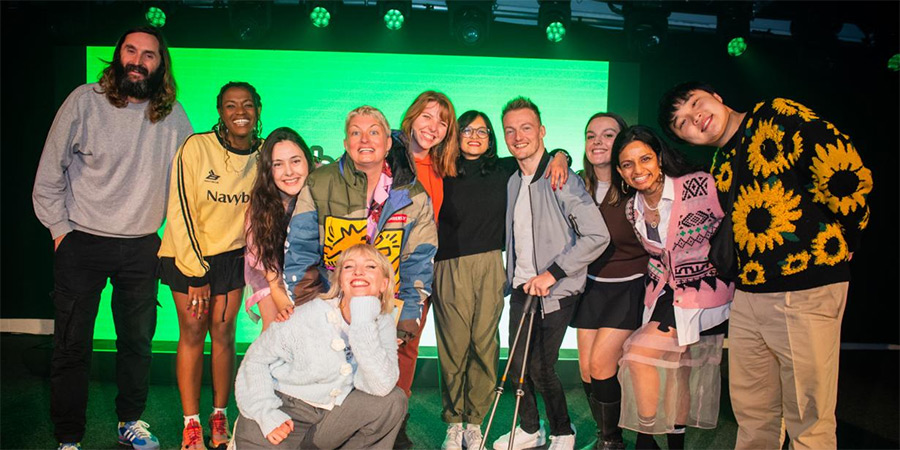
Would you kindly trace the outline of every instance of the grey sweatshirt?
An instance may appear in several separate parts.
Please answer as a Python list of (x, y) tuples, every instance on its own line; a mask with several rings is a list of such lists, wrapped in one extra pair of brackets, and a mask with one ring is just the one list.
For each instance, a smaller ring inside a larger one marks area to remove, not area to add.
[(170, 114), (158, 123), (150, 123), (145, 114), (147, 103), (128, 104), (125, 108), (117, 108), (110, 104), (104, 94), (97, 93), (99, 86), (93, 83), (80, 86), (70, 94), (58, 111), (46, 140), (36, 176), (32, 197), (36, 215), (54, 239), (73, 230), (109, 237), (138, 237), (156, 232), (164, 218), (169, 185), (168, 180), (172, 159), (178, 147), (194, 131), (180, 103), (176, 102)]

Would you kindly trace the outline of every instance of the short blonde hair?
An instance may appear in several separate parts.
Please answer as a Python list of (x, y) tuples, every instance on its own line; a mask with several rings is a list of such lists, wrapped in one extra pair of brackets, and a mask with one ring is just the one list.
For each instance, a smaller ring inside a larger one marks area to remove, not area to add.
[(379, 296), (381, 303), (381, 313), (384, 314), (392, 313), (394, 306), (394, 292), (395, 288), (394, 273), (393, 267), (386, 257), (371, 244), (356, 244), (343, 251), (330, 277), (331, 287), (322, 298), (327, 299), (338, 298), (342, 296), (340, 281), (344, 260), (350, 257), (361, 253), (365, 256), (371, 257), (388, 280), (388, 286)]
[(349, 112), (345, 121), (345, 138), (347, 137), (347, 133), (349, 129), (350, 121), (355, 117), (360, 115), (373, 117), (377, 120), (384, 130), (385, 135), (390, 136), (391, 132), (391, 129), (387, 120), (383, 113), (376, 108), (368, 105), (364, 105), (356, 108)]

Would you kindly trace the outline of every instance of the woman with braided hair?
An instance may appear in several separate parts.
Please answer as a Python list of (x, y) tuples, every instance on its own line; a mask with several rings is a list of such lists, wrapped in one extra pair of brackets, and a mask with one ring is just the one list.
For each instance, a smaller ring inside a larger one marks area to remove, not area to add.
[(173, 163), (166, 224), (159, 254), (161, 280), (171, 288), (178, 316), (179, 332), (176, 361), (176, 373), (185, 421), (182, 450), (205, 449), (199, 415), (199, 404), (204, 344), (207, 333), (211, 339), (213, 411), (209, 418), (211, 447), (225, 446), (230, 441), (226, 409), (233, 384), (235, 352), (235, 319), (240, 309), (242, 290), (244, 286), (244, 220), (257, 170), (258, 150), (261, 144), (259, 118), (262, 100), (253, 86), (245, 82), (231, 82), (222, 87), (217, 98), (218, 121), (212, 131), (191, 135), (177, 152)]

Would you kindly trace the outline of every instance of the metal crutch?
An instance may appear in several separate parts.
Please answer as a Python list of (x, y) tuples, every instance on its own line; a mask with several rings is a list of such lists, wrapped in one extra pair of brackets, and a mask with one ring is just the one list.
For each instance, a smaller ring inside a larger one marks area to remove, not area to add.
[(500, 398), (504, 391), (504, 385), (506, 381), (512, 360), (515, 353), (523, 326), (526, 315), (529, 316), (528, 330), (525, 341), (525, 348), (516, 396), (516, 400), (508, 447), (509, 450), (513, 450), (516, 424), (521, 399), (524, 395), (523, 385), (529, 350), (536, 303), (534, 302), (535, 296), (528, 294), (523, 307), (523, 313), (518, 325), (512, 345), (509, 350), (507, 363), (504, 370), (501, 380), (495, 390), (495, 397), (486, 429), (478, 450), (484, 450), (489, 435)]

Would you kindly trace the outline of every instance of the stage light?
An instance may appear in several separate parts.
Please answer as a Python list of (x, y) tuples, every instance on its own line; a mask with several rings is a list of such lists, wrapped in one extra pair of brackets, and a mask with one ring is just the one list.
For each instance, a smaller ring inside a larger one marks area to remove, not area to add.
[(642, 55), (654, 55), (659, 53), (666, 43), (668, 27), (668, 17), (670, 13), (665, 2), (641, 1), (623, 3), (624, 27), (628, 44), (630, 49)]
[(382, 16), (386, 27), (390, 30), (399, 30), (403, 25), (409, 16), (411, 9), (411, 0), (404, 1), (380, 1), (378, 2), (380, 13)]
[(147, 9), (145, 16), (147, 23), (153, 27), (158, 28), (165, 26), (166, 22), (166, 14), (160, 7), (152, 6)]
[(450, 16), (450, 32), (462, 45), (473, 46), (481, 45), (488, 37), (491, 23), (493, 19), (493, 13), (494, 1), (464, 0), (447, 0), (447, 5)]
[(390, 9), (384, 14), (384, 18), (385, 26), (390, 30), (397, 30), (401, 28), (405, 19), (403, 14), (399, 11), (395, 9)]
[(727, 47), (728, 54), (736, 57), (741, 55), (747, 50), (747, 45), (743, 37), (737, 37), (730, 40)]
[(900, 70), (900, 54), (894, 54), (888, 61), (887, 67), (892, 71), (896, 71)]
[(332, 19), (336, 16), (337, 10), (341, 6), (341, 1), (327, 0), (322, 0), (316, 1), (310, 0), (302, 1), (302, 2), (313, 26), (320, 28), (324, 28), (329, 26)]
[(729, 55), (736, 57), (742, 55), (748, 47), (747, 40), (750, 34), (750, 22), (752, 15), (752, 3), (746, 2), (723, 2), (720, 10), (717, 16), (717, 34), (720, 44), (725, 46)]
[(316, 27), (322, 28), (326, 27), (330, 24), (331, 16), (330, 12), (326, 8), (322, 6), (317, 6), (311, 9), (310, 16), (309, 16), (312, 24)]
[(539, 0), (538, 22), (539, 26), (546, 34), (548, 41), (556, 43), (562, 41), (565, 36), (571, 21), (571, 3), (568, 1), (546, 0)]

